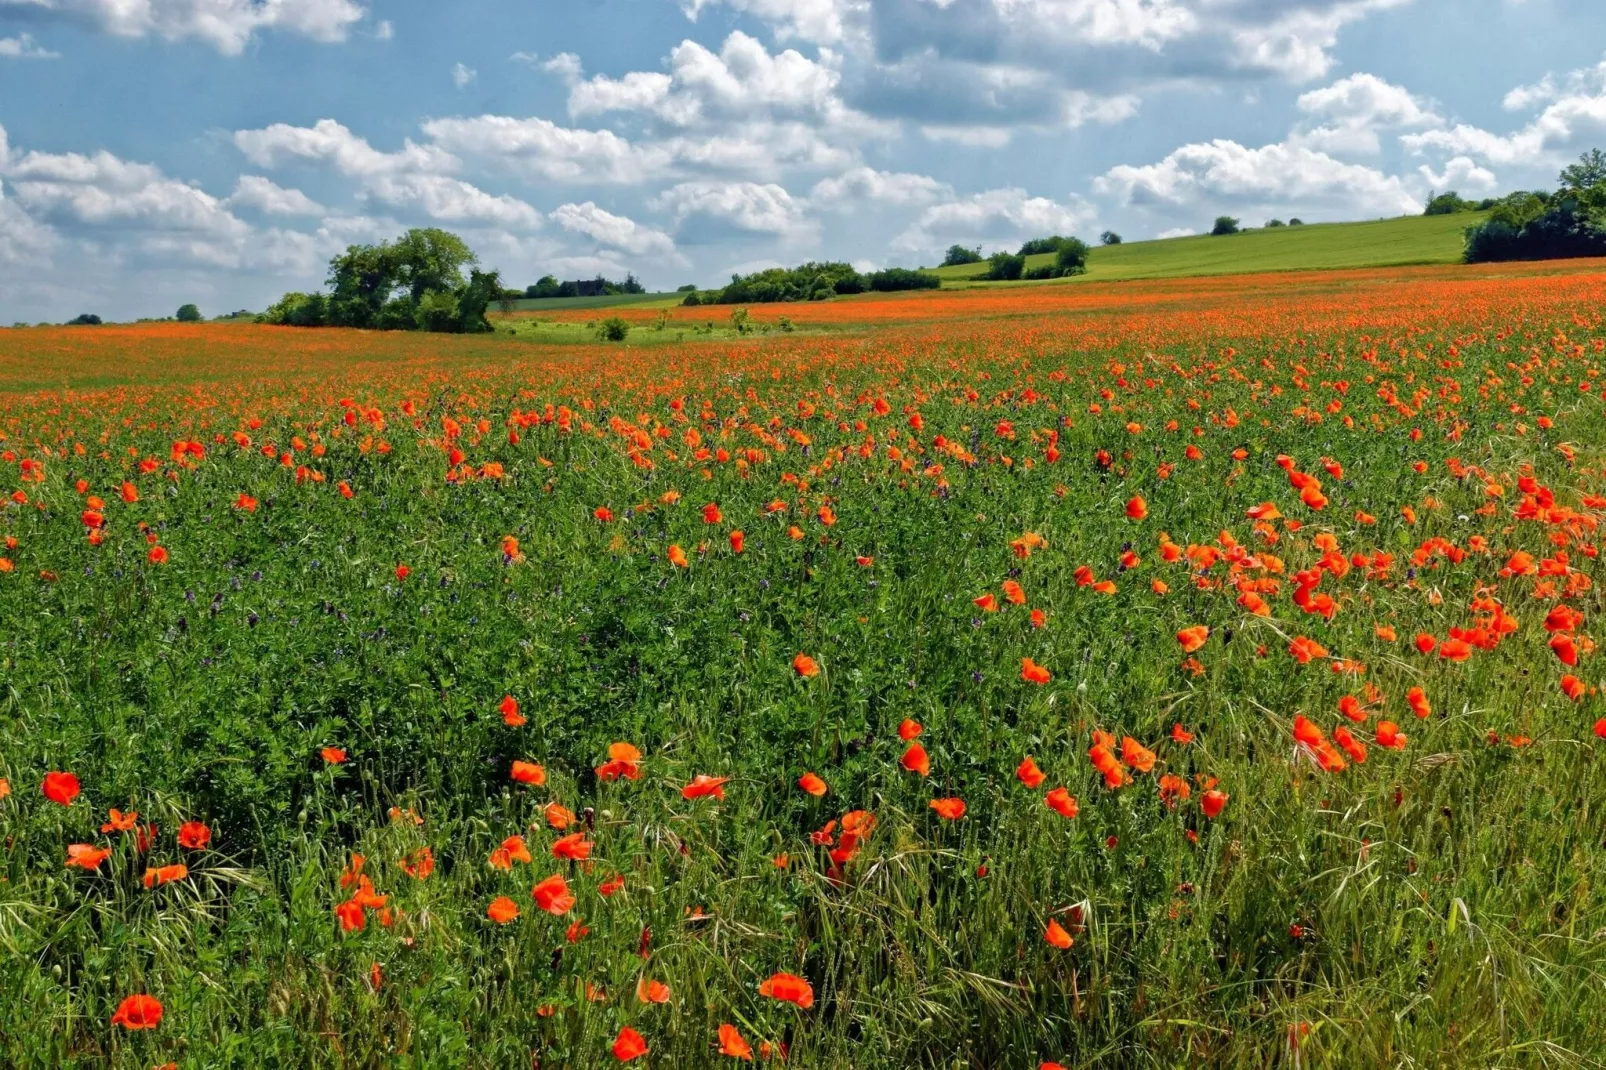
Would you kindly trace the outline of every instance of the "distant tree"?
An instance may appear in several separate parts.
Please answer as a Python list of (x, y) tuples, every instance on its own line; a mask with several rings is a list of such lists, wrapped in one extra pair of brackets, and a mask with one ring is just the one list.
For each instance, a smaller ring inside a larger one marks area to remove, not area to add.
[(1441, 194), (1430, 194), (1424, 212), (1426, 216), (1446, 215), (1476, 210), (1478, 205), (1460, 197), (1456, 191), (1447, 191)]
[(543, 299), (558, 297), (559, 281), (553, 276), (549, 274), (542, 277), (538, 282), (527, 287), (525, 291), (525, 297), (532, 299)]
[(1293, 217), (1287, 222), (1290, 227), (1304, 226), (1303, 220), (1297, 217)]
[(1265, 223), (1265, 228), (1280, 228), (1286, 225), (1281, 219), (1274, 218)]
[(935, 289), (941, 286), (941, 278), (926, 272), (900, 268), (888, 268), (871, 274), (866, 277), (867, 288), (872, 291), (881, 292), (922, 289)]
[(968, 248), (958, 244), (953, 244), (947, 251), (941, 265), (945, 267), (960, 266), (982, 262), (984, 258), (981, 253), (980, 247)]
[(687, 284), (677, 287), (675, 293), (689, 293), (696, 292), (699, 288), (694, 284)]
[(194, 303), (182, 305), (177, 311), (175, 317), (178, 322), (192, 323), (198, 322), (202, 319), (201, 314), (198, 308)]
[(1578, 162), (1563, 169), (1558, 180), (1563, 189), (1590, 190), (1606, 182), (1606, 154), (1597, 148), (1582, 154)]
[(1027, 240), (1020, 248), (1017, 255), (1023, 256), (1038, 255), (1057, 252), (1060, 246), (1066, 239), (1060, 236), (1056, 235), (1050, 237)]
[(66, 325), (76, 326), (101, 325), (103, 321), (98, 315), (92, 314), (81, 314), (71, 320), (67, 321)]
[(1240, 233), (1240, 220), (1232, 217), (1223, 215), (1216, 218), (1210, 234), (1217, 236), (1230, 235)]
[(1121, 245), (1123, 240), (1120, 235), (1112, 230), (1106, 230), (1100, 236), (1100, 243), (1105, 246)]

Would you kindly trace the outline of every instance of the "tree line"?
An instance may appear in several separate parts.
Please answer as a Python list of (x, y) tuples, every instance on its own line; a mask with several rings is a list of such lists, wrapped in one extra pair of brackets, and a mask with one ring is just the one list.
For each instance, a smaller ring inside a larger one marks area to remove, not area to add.
[(1491, 203), (1488, 218), (1466, 229), (1464, 257), (1466, 263), (1606, 256), (1606, 153), (1594, 148), (1560, 172), (1557, 191), (1517, 191)]

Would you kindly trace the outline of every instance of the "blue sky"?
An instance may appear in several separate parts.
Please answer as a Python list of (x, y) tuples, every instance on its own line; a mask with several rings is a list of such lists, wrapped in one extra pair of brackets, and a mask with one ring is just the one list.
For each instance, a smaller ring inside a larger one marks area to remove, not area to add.
[(338, 250), (428, 224), (459, 231), (510, 284), (633, 271), (652, 287), (718, 283), (734, 271), (822, 257), (871, 266), (932, 264), (953, 241), (996, 249), (1049, 233), (1121, 232), (1128, 240), (1201, 230), (1216, 215), (1337, 220), (1403, 215), (1435, 188), (1477, 195), (1553, 184), (1558, 167), (1606, 139), (1606, 5), (1596, 0), (808, 0), (436, 0), (0, 0), (0, 322), (164, 315), (193, 300), (208, 314), (263, 306), (287, 289), (316, 289)]

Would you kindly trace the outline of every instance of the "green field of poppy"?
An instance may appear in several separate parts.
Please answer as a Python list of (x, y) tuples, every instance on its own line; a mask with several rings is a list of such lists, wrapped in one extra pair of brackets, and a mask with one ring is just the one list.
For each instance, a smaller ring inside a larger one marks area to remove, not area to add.
[[(1606, 493), (1606, 268), (1572, 261), (926, 292), (752, 310), (752, 330), (621, 345), (514, 334), (460, 337), (217, 324), (0, 331), (0, 461), (9, 477), (0, 553), (0, 1065), (11, 1067), (773, 1067), (1592, 1066), (1604, 1063), (1606, 710), (1596, 645)], [(639, 332), (693, 325), (710, 310), (624, 310)]]

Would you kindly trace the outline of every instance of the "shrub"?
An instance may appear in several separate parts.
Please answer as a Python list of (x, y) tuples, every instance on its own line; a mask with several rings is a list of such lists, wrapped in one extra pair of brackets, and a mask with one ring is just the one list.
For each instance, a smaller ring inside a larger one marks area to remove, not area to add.
[(1445, 215), (1477, 210), (1479, 205), (1461, 198), (1456, 191), (1448, 191), (1441, 194), (1430, 194), (1423, 214), (1428, 216)]
[(71, 320), (67, 321), (66, 325), (74, 326), (93, 325), (102, 325), (102, 319), (98, 315), (92, 314), (81, 314)]
[(199, 322), (202, 318), (201, 314), (198, 308), (194, 303), (182, 305), (176, 312), (175, 317), (178, 322), (183, 322), (188, 323)]
[(979, 247), (969, 248), (954, 243), (947, 251), (941, 265), (945, 267), (965, 265), (982, 262), (984, 258)]
[(1282, 220), (1274, 218), (1266, 222), (1264, 226), (1268, 229), (1285, 227), (1286, 224)]
[(598, 335), (601, 340), (612, 342), (622, 342), (626, 340), (630, 330), (630, 325), (624, 320), (616, 315), (601, 322), (598, 327)]
[(677, 287), (675, 293), (692, 293), (697, 291), (698, 287), (694, 284), (687, 284)]
[(989, 258), (987, 271), (979, 278), (996, 281), (1011, 281), (1020, 279), (1025, 269), (1025, 257), (1018, 255), (1013, 255), (1006, 252), (997, 252)]
[(1106, 230), (1100, 236), (1100, 243), (1105, 246), (1121, 245), (1123, 240), (1120, 235), (1112, 230)]
[(868, 288), (873, 291), (882, 292), (940, 288), (941, 278), (925, 272), (901, 268), (889, 268), (870, 274), (867, 278)]
[(1236, 234), (1240, 232), (1240, 219), (1224, 215), (1216, 218), (1210, 233), (1215, 236), (1220, 236)]
[(1287, 222), (1290, 227), (1304, 226), (1303, 220), (1297, 217), (1293, 217)]
[(1026, 256), (1057, 252), (1062, 242), (1068, 240), (1060, 236), (1053, 236), (1045, 238), (1033, 239), (1023, 243), (1017, 255)]

